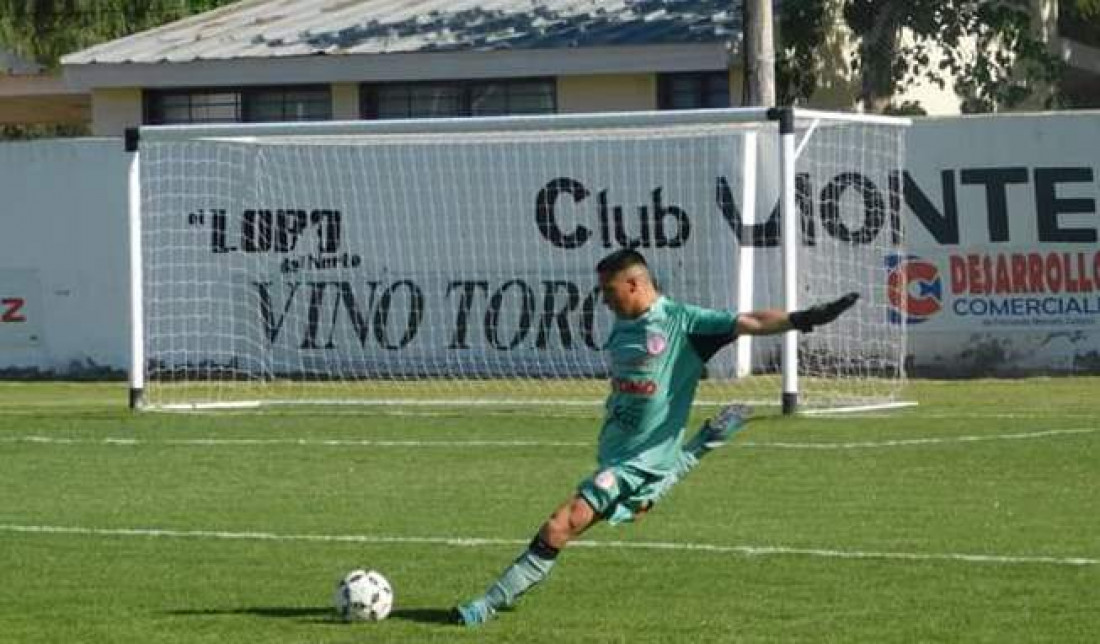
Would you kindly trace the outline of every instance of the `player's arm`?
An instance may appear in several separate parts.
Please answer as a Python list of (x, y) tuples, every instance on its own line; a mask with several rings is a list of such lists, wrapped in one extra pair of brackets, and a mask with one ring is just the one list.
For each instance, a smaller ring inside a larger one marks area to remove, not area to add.
[(788, 314), (780, 309), (766, 309), (737, 315), (736, 330), (737, 335), (768, 335), (780, 333), (793, 329)]
[(852, 292), (835, 300), (813, 306), (809, 308), (789, 313), (776, 309), (768, 309), (737, 315), (737, 333), (748, 335), (767, 335), (780, 333), (793, 329), (807, 333), (812, 331), (814, 327), (830, 323), (854, 305), (859, 297), (858, 293)]

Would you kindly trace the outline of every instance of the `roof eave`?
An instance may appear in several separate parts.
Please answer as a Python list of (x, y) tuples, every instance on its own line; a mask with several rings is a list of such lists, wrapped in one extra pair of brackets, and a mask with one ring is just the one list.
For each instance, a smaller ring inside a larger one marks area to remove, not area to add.
[(70, 88), (85, 90), (127, 87), (178, 87), (305, 84), (344, 82), (373, 82), (575, 75), (713, 70), (729, 68), (733, 53), (728, 43), (704, 43), (526, 50), (456, 51), (377, 54), (346, 54), (150, 63), (87, 63), (62, 65), (65, 79)]

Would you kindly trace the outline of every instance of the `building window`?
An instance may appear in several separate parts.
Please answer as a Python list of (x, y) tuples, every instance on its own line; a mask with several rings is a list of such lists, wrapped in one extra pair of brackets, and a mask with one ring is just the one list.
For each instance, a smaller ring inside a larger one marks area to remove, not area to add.
[(658, 81), (658, 108), (664, 110), (692, 109), (703, 108), (722, 108), (731, 106), (728, 71), (721, 71), (660, 74)]
[(240, 96), (238, 92), (210, 90), (186, 91), (171, 91), (146, 92), (145, 124), (225, 123), (241, 121)]
[(360, 112), (363, 119), (430, 118), (528, 114), (550, 114), (556, 112), (556, 86), (553, 79), (504, 79), (500, 80), (362, 84), (360, 94), (361, 99)]
[(307, 121), (332, 119), (331, 92), (329, 86), (292, 86), (284, 87), (193, 89), (150, 90), (145, 93), (145, 124), (164, 124)]

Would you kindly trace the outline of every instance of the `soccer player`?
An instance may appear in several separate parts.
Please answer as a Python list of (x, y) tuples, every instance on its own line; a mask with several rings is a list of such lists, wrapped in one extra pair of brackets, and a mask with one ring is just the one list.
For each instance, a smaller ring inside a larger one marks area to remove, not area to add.
[(640, 518), (710, 451), (726, 443), (742, 426), (749, 410), (741, 405), (729, 405), (704, 424), (695, 436), (682, 443), (683, 431), (706, 361), (738, 335), (769, 335), (794, 329), (804, 332), (833, 321), (859, 299), (853, 292), (835, 301), (790, 313), (775, 309), (736, 314), (677, 302), (658, 291), (642, 254), (624, 248), (600, 260), (596, 269), (604, 302), (617, 317), (605, 349), (610, 353), (611, 391), (607, 399), (605, 419), (598, 440), (597, 468), (540, 528), (527, 548), (483, 594), (453, 609), (454, 621), (472, 627), (492, 619), (500, 609), (512, 606), (522, 594), (546, 578), (562, 549), (600, 520), (616, 525)]

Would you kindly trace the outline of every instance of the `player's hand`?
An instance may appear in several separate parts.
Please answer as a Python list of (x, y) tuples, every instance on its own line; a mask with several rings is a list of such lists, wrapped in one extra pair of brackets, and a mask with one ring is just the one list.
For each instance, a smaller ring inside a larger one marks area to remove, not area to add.
[(833, 301), (815, 305), (807, 309), (789, 313), (789, 319), (792, 326), (799, 331), (806, 333), (811, 332), (815, 326), (831, 323), (855, 304), (859, 297), (858, 292), (851, 292)]

